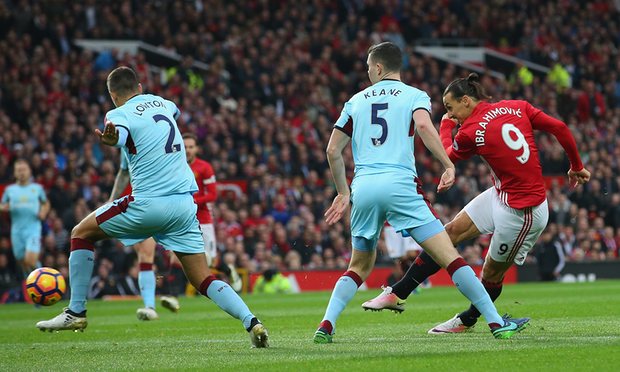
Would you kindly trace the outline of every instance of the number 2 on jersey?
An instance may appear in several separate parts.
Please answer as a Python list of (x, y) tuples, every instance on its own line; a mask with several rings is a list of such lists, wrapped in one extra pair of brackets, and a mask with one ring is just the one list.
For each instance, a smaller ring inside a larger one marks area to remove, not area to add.
[(162, 114), (158, 114), (153, 116), (153, 120), (157, 123), (160, 121), (164, 121), (168, 123), (170, 127), (170, 131), (165, 147), (165, 152), (170, 153), (177, 152), (181, 150), (180, 144), (173, 144), (175, 136), (175, 129), (174, 125), (169, 118)]
[[(511, 149), (516, 151), (517, 150), (523, 149), (523, 153), (515, 158), (522, 164), (524, 164), (529, 160), (530, 154), (529, 144), (527, 142), (522, 132), (514, 125), (509, 123), (506, 123), (502, 125), (501, 131), (502, 133), (502, 138), (507, 146)], [(512, 132), (516, 136), (516, 140), (511, 137)]]
[(371, 125), (380, 125), (382, 130), (381, 136), (377, 138), (373, 137), (371, 140), (374, 146), (380, 146), (384, 144), (386, 140), (388, 134), (388, 130), (387, 121), (383, 118), (378, 116), (378, 110), (388, 110), (388, 103), (376, 103), (371, 106), (372, 113), (371, 118)]

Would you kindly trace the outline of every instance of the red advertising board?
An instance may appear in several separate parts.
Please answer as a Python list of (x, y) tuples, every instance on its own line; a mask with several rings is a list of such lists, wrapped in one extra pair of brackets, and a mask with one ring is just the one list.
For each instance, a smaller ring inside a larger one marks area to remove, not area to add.
[[(336, 282), (345, 270), (319, 270), (315, 271), (304, 271), (282, 272), (290, 280), (295, 282), (293, 286), (299, 288), (300, 291), (320, 291), (333, 289)], [(391, 268), (375, 268), (364, 284), (370, 289), (379, 288), (383, 285), (387, 284), (387, 278), (390, 276)], [(445, 270), (441, 270), (430, 278), (431, 286), (446, 286), (453, 285), (451, 278)], [(515, 266), (512, 266), (506, 274), (504, 284), (517, 283), (517, 271)], [(259, 274), (252, 274), (250, 277), (250, 288), (252, 288)], [(473, 266), (476, 275), (480, 276), (481, 266)]]

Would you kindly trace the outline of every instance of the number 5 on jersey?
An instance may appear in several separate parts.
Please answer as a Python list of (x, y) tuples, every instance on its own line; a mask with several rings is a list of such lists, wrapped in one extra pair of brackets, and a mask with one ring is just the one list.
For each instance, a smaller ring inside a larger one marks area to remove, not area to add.
[(170, 153), (177, 152), (181, 150), (181, 144), (173, 144), (175, 137), (175, 129), (174, 125), (169, 118), (162, 114), (158, 114), (153, 116), (153, 120), (157, 123), (160, 121), (164, 121), (168, 123), (170, 127), (170, 131), (168, 137), (165, 147), (165, 153)]
[(388, 110), (388, 103), (376, 103), (371, 106), (372, 113), (371, 118), (371, 125), (380, 125), (382, 130), (381, 136), (377, 138), (373, 137), (371, 140), (374, 146), (380, 146), (384, 144), (386, 140), (388, 134), (388, 130), (387, 121), (383, 118), (378, 116), (380, 110)]

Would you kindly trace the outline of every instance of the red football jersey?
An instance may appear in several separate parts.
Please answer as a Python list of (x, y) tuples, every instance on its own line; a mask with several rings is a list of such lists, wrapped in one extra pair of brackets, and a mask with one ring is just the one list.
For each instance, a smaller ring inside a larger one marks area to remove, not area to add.
[(214, 202), (217, 198), (216, 183), (214, 172), (210, 163), (196, 157), (190, 165), (195, 177), (199, 190), (193, 196), (198, 207), (197, 216), (200, 224), (209, 224), (213, 223), (211, 212), (210, 212), (208, 203)]
[(509, 100), (495, 103), (480, 102), (469, 117), (459, 128), (453, 142), (452, 139), (452, 130), (456, 124), (451, 120), (443, 120), (440, 129), (442, 142), (450, 157), (454, 161), (467, 159), (474, 155), (479, 155), (491, 168), (494, 184), (500, 198), (504, 204), (517, 209), (536, 206), (542, 203), (547, 196), (537, 147), (534, 138), (533, 129), (541, 130), (554, 134), (567, 153), (573, 170), (583, 169), (574, 138), (564, 123), (546, 114), (525, 101)]

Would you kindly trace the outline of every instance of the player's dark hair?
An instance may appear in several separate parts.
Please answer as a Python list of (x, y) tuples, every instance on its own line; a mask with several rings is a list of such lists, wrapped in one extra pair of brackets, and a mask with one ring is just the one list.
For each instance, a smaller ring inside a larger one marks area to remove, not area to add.
[(30, 163), (24, 158), (18, 158), (14, 160), (13, 164), (14, 166), (19, 163), (23, 163), (29, 166), (30, 168)]
[(107, 80), (108, 90), (120, 96), (127, 96), (137, 91), (139, 83), (138, 78), (134, 70), (129, 67), (125, 66), (121, 66), (113, 70), (108, 76)]
[(196, 144), (198, 144), (198, 140), (197, 136), (193, 133), (189, 132), (187, 132), (183, 134), (182, 137), (184, 140), (187, 139), (192, 139), (194, 140)]
[(452, 97), (457, 100), (461, 99), (465, 95), (466, 95), (479, 101), (484, 100), (490, 99), (491, 97), (487, 95), (483, 87), (480, 83), (478, 74), (474, 73), (470, 73), (466, 78), (459, 78), (451, 82), (446, 88), (443, 94), (445, 97), (448, 93), (452, 93)]
[(377, 62), (382, 64), (388, 72), (396, 72), (400, 71), (402, 64), (403, 60), (402, 53), (399, 47), (395, 44), (391, 42), (384, 42), (371, 46), (368, 50), (368, 54), (373, 62)]

